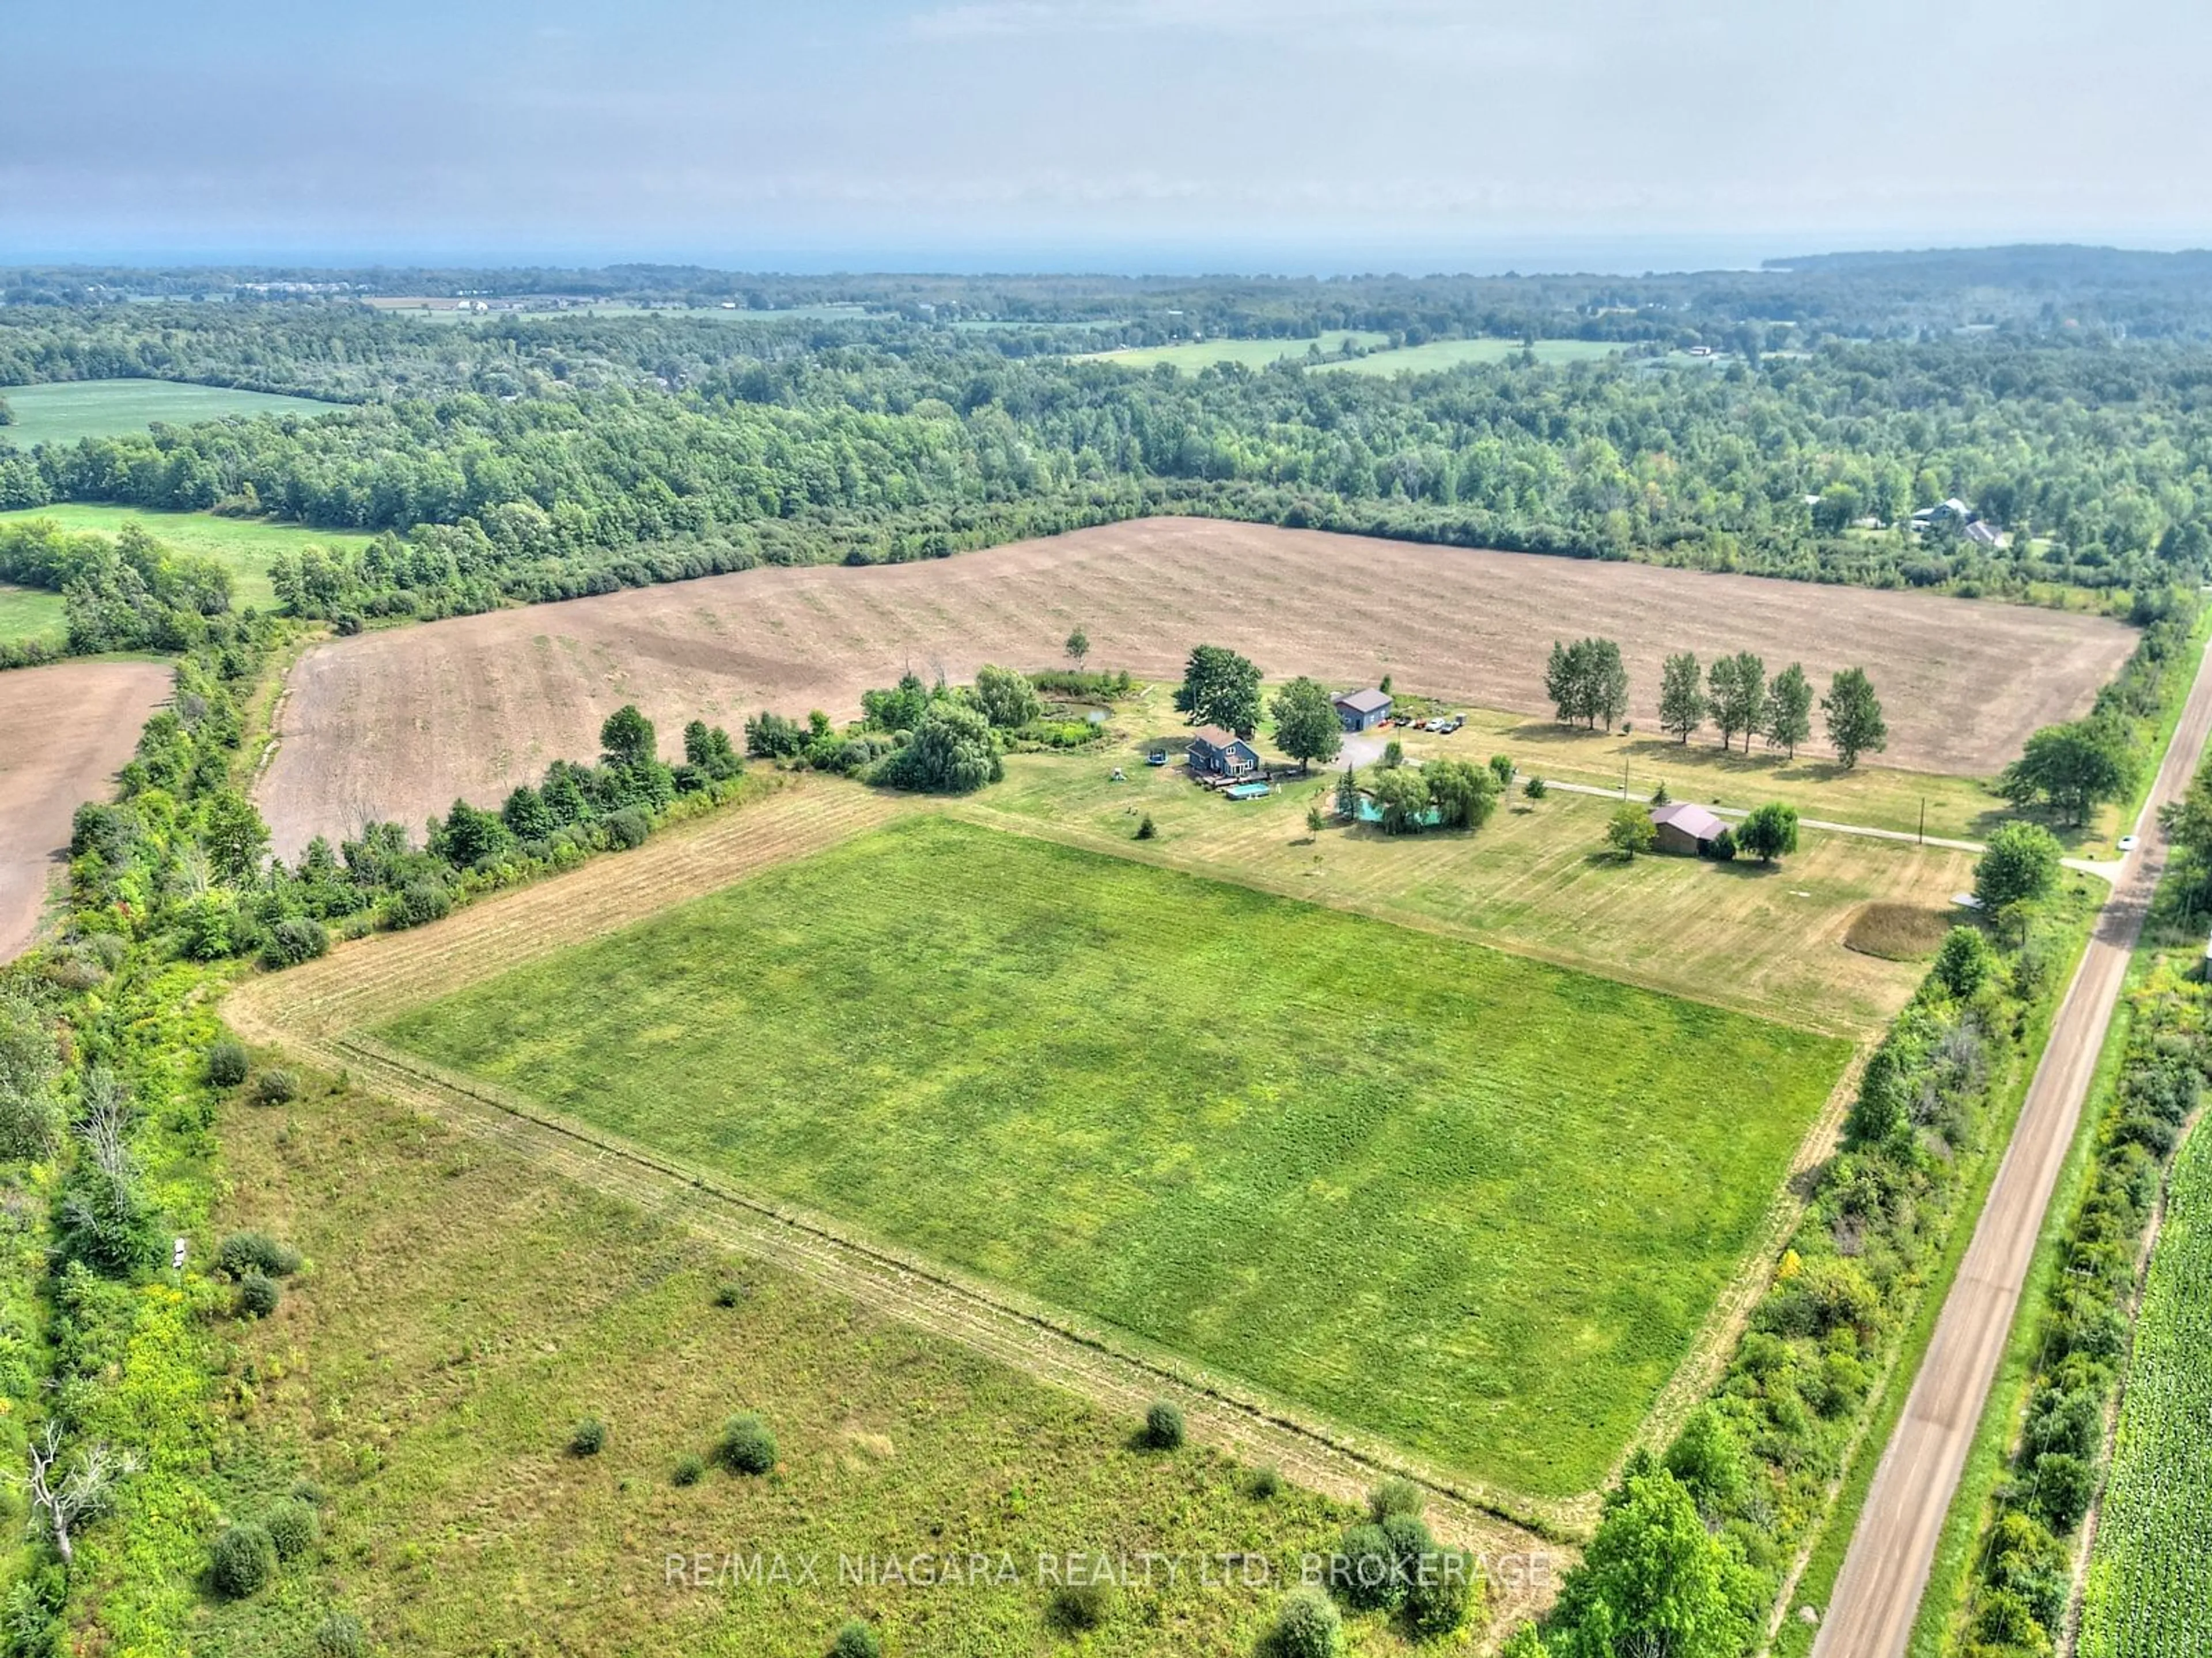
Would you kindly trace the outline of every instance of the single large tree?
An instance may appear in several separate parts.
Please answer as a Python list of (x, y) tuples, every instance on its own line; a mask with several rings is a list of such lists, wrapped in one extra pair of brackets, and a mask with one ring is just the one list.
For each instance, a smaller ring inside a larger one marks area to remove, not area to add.
[(1552, 1620), (1551, 1649), (1561, 1658), (1626, 1658), (1655, 1654), (1662, 1658), (1730, 1658), (1751, 1634), (1730, 1606), (1723, 1547), (1705, 1526), (1692, 1496), (1673, 1474), (1657, 1468), (1629, 1476), (1623, 1488), (1608, 1499), (1603, 1519), (1580, 1564), (1566, 1576)]
[(1710, 699), (1712, 718), (1722, 732), (1724, 750), (1738, 732), (1743, 735), (1747, 753), (1751, 736), (1760, 722), (1765, 702), (1765, 663), (1756, 653), (1745, 652), (1717, 659), (1709, 671)]
[(1607, 840), (1626, 860), (1632, 861), (1638, 853), (1649, 852), (1656, 843), (1656, 830), (1645, 809), (1633, 805), (1624, 804), (1614, 810), (1607, 827)]
[(1796, 850), (1798, 844), (1798, 818), (1796, 808), (1782, 803), (1766, 803), (1753, 810), (1735, 832), (1736, 846), (1767, 864)]
[(1854, 768), (1863, 754), (1883, 751), (1887, 744), (1887, 728), (1877, 693), (1863, 668), (1853, 666), (1833, 675), (1829, 693), (1820, 699), (1829, 739), (1846, 770)]
[(980, 710), (957, 701), (945, 700), (933, 702), (907, 743), (882, 763), (876, 780), (896, 788), (942, 793), (971, 793), (1000, 776), (1003, 768), (995, 734)]
[(1494, 813), (1503, 787), (1492, 768), (1468, 760), (1439, 759), (1428, 762), (1421, 769), (1421, 775), (1426, 780), (1431, 799), (1437, 810), (1440, 827), (1480, 829)]
[(2098, 803), (2126, 798), (2140, 777), (2140, 759), (2129, 733), (2117, 720), (2093, 719), (2040, 728), (2029, 738), (2021, 757), (2006, 768), (1998, 782), (1999, 792), (2017, 805), (2046, 799), (2075, 823), (2081, 823)]
[(1686, 652), (1668, 656), (1663, 665), (1659, 701), (1661, 728), (1677, 736), (1684, 744), (1705, 720), (1709, 707), (1703, 684), (1700, 665), (1695, 653)]
[(1302, 676), (1289, 682), (1275, 696), (1271, 705), (1276, 746), (1300, 762), (1301, 771), (1310, 770), (1312, 762), (1333, 761), (1341, 749), (1341, 724), (1329, 692), (1318, 681)]
[(1763, 722), (1763, 732), (1770, 746), (1784, 748), (1787, 757), (1794, 759), (1795, 748), (1811, 736), (1811, 713), (1815, 693), (1801, 664), (1794, 663), (1775, 677), (1768, 689)]
[(1580, 722), (1594, 729), (1601, 725), (1607, 731), (1626, 714), (1628, 702), (1628, 676), (1616, 641), (1591, 637), (1567, 645), (1555, 641), (1546, 671), (1547, 692), (1563, 723)]
[(1041, 701), (1027, 677), (1017, 671), (987, 664), (978, 669), (974, 686), (974, 700), (992, 726), (1003, 730), (1016, 729), (1038, 718), (1042, 709)]
[(613, 767), (635, 767), (656, 758), (657, 739), (653, 726), (635, 705), (625, 705), (606, 718), (600, 731), (603, 763)]
[(1193, 650), (1187, 663), (1185, 678), (1176, 695), (1176, 708), (1191, 715), (1194, 723), (1219, 726), (1247, 738), (1258, 726), (1261, 710), (1261, 677), (1259, 669), (1249, 659), (1228, 648), (1202, 644)]
[(2057, 880), (2063, 853), (2057, 838), (2039, 824), (2015, 823), (2002, 825), (1991, 836), (1975, 869), (1975, 895), (1985, 910), (1993, 914), (2047, 895)]
[(230, 885), (246, 885), (257, 875), (270, 843), (270, 832), (258, 811), (248, 799), (235, 790), (225, 788), (212, 795), (204, 809), (201, 838), (220, 880)]
[(1064, 648), (1072, 663), (1079, 670), (1089, 653), (1090, 642), (1084, 629), (1079, 625), (1073, 629), (1065, 642)]

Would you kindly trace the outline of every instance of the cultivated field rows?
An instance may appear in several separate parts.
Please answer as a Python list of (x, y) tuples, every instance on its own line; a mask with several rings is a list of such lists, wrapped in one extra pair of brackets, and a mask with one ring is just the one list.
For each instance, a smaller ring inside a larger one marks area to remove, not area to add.
[(172, 691), (173, 672), (166, 664), (135, 661), (77, 661), (0, 673), (0, 962), (10, 958), (33, 942), (52, 882), (60, 875), (78, 805), (108, 796), (107, 781), (131, 756), (143, 724)]
[(1543, 664), (1552, 638), (1595, 633), (1619, 640), (1632, 674), (1634, 723), (1653, 726), (1661, 659), (1670, 650), (1759, 650), (1773, 666), (1800, 659), (1818, 681), (1843, 665), (1864, 665), (1881, 691), (1891, 729), (1887, 763), (1947, 774), (1985, 775), (2011, 759), (2033, 727), (2081, 712), (2133, 646), (2130, 629), (2095, 617), (1947, 598), (1449, 548), (1218, 521), (1168, 519), (1111, 525), (923, 563), (872, 568), (780, 567), (368, 635), (319, 647), (293, 672), (278, 752), (258, 792), (280, 853), (289, 857), (315, 834), (347, 835), (371, 815), (416, 823), (462, 796), (489, 805), (556, 758), (589, 758), (605, 714), (634, 701), (658, 723), (671, 753), (687, 719), (735, 724), (759, 708), (856, 715), (861, 690), (913, 671), (962, 682), (987, 660), (1032, 669), (1054, 665), (1072, 626), (1087, 630), (1093, 665), (1172, 679), (1192, 645), (1205, 641), (1243, 649), (1273, 676), (1310, 673), (1346, 685), (1379, 680), (1503, 710), (1544, 713)]

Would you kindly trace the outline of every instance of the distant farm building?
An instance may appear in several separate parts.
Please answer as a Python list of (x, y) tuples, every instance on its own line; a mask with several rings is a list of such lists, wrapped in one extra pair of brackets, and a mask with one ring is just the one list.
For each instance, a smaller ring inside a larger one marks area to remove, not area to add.
[(1194, 773), (1222, 777), (1238, 777), (1256, 772), (1261, 765), (1258, 753), (1249, 743), (1219, 726), (1207, 726), (1198, 728), (1189, 738), (1186, 761)]
[(1656, 834), (1656, 845), (1658, 852), (1686, 855), (1704, 855), (1711, 852), (1713, 843), (1727, 827), (1718, 817), (1706, 808), (1682, 801), (1653, 808), (1650, 815)]
[(1377, 689), (1364, 689), (1348, 691), (1334, 696), (1333, 701), (1344, 732), (1362, 732), (1380, 726), (1389, 719), (1393, 707), (1393, 697)]

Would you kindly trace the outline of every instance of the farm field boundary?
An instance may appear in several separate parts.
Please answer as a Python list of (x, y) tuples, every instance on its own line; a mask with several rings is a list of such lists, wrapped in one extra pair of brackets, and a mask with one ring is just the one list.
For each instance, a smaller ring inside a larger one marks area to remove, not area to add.
[[(375, 801), (383, 815), (413, 823), (461, 797), (489, 805), (554, 758), (586, 756), (605, 715), (632, 701), (667, 733), (695, 717), (729, 726), (760, 709), (851, 716), (864, 690), (914, 671), (964, 682), (985, 661), (1030, 670), (1056, 662), (1072, 627), (1087, 631), (1092, 662), (1154, 678), (1179, 677), (1188, 650), (1201, 640), (1245, 651), (1270, 675), (1309, 673), (1342, 685), (1380, 681), (1477, 706), (1542, 714), (1545, 649), (1552, 637), (1595, 632), (1619, 639), (1630, 671), (1638, 730), (1652, 728), (1663, 655), (1756, 649), (1773, 665), (1800, 659), (1818, 683), (1839, 667), (1863, 665), (1881, 691), (1892, 734), (1887, 762), (1950, 777), (1991, 774), (2016, 756), (2032, 729), (2082, 712), (2133, 647), (2133, 631), (2110, 620), (1963, 599), (1431, 545), (1208, 519), (1150, 519), (1004, 545), (936, 562), (870, 567), (775, 567), (368, 634), (317, 647), (294, 671), (282, 753), (256, 793), (281, 854), (292, 857), (313, 835), (348, 832), (354, 802)], [(414, 735), (427, 729), (446, 734), (429, 755)]]

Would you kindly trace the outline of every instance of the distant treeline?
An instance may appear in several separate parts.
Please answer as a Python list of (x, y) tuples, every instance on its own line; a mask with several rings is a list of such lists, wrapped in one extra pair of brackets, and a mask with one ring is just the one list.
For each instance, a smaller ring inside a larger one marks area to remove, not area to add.
[[(23, 452), (0, 448), (0, 506), (79, 500), (270, 513), (313, 525), (390, 532), (378, 549), (329, 555), (279, 575), (288, 599), (307, 615), (437, 615), (775, 562), (896, 562), (1155, 511), (1188, 512), (1447, 543), (1875, 585), (2018, 594), (2034, 580), (2125, 588), (2199, 576), (2212, 562), (2212, 415), (2202, 404), (2212, 360), (2177, 347), (2098, 349), (1987, 342), (1838, 347), (1813, 355), (1655, 371), (1622, 361), (1553, 368), (1516, 361), (1402, 380), (1229, 367), (1190, 375), (915, 344), (909, 349), (788, 341), (789, 355), (748, 356), (731, 346), (675, 392), (634, 384), (442, 398), (178, 428)], [(1914, 509), (1956, 495), (2006, 532), (2001, 547), (1906, 526)]]

